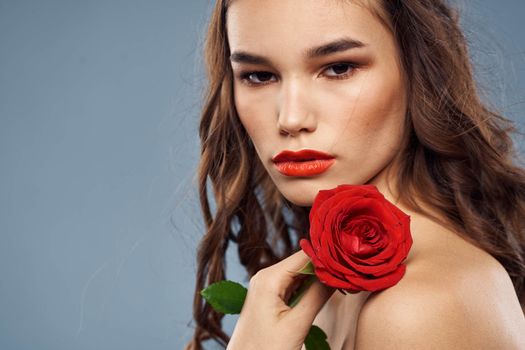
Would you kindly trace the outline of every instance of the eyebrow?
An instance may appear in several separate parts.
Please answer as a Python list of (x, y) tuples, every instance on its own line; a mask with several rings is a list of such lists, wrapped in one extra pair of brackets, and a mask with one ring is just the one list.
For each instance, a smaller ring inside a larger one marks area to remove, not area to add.
[[(367, 45), (358, 40), (347, 38), (343, 38), (323, 44), (322, 45), (306, 49), (304, 53), (304, 56), (309, 59), (317, 58), (330, 55), (336, 53), (346, 51), (355, 48), (365, 47)], [(253, 64), (270, 65), (270, 60), (263, 56), (253, 54), (243, 51), (235, 51), (230, 56), (230, 62)]]

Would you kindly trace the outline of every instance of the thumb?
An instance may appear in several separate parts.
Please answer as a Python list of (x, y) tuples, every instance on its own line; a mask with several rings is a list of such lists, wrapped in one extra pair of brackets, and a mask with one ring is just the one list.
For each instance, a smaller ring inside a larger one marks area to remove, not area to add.
[(308, 321), (308, 328), (312, 324), (316, 316), (328, 300), (333, 294), (336, 289), (327, 286), (323, 284), (317, 279), (316, 279), (304, 294), (295, 307), (294, 307), (287, 313), (286, 317), (297, 320), (301, 323)]

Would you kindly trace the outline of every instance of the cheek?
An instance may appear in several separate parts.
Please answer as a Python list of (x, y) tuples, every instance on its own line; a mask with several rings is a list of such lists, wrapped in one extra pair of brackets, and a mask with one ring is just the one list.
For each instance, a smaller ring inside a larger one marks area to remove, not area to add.
[(370, 74), (363, 74), (359, 81), (350, 89), (350, 94), (347, 98), (348, 103), (340, 104), (345, 110), (340, 109), (337, 113), (342, 115), (343, 124), (339, 125), (340, 141), (346, 140), (346, 146), (350, 143), (351, 149), (359, 150), (366, 154), (373, 152), (386, 152), (385, 148), (397, 147), (403, 129), (406, 107), (403, 82), (396, 76), (389, 75), (385, 72), (378, 71)]
[(244, 88), (241, 87), (234, 90), (234, 97), (236, 110), (240, 120), (257, 149), (261, 146), (261, 141), (270, 135), (271, 130), (275, 127), (273, 115), (271, 109), (271, 102), (269, 94), (259, 93), (251, 93)]

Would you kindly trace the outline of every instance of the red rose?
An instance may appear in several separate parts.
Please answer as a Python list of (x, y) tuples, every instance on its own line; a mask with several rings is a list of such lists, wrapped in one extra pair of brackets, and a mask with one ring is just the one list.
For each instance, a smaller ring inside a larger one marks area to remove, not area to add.
[(302, 239), (299, 245), (310, 258), (320, 281), (332, 287), (351, 292), (355, 292), (364, 290), (373, 292), (393, 286), (403, 277), (406, 267), (402, 263), (406, 258), (412, 244), (412, 238), (410, 232), (410, 217), (383, 197), (374, 185), (341, 185), (334, 189), (319, 191), (310, 212), (310, 241)]

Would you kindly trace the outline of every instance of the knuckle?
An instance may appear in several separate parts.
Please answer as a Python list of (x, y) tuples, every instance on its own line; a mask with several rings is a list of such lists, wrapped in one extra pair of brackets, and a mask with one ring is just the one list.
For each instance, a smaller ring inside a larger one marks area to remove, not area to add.
[(249, 281), (249, 290), (253, 290), (256, 286), (257, 284), (258, 286), (258, 282), (260, 279), (260, 275), (258, 271), (257, 273), (252, 276)]
[(250, 287), (254, 287), (261, 284), (264, 284), (265, 276), (265, 269), (261, 269), (252, 276), (249, 283)]
[(269, 268), (265, 268), (260, 270), (250, 278), (249, 284), (249, 288), (254, 289), (259, 289), (270, 290), (275, 289), (278, 284), (275, 276)]

